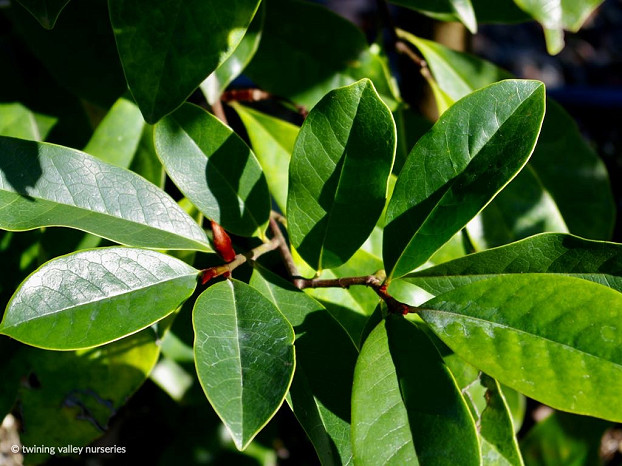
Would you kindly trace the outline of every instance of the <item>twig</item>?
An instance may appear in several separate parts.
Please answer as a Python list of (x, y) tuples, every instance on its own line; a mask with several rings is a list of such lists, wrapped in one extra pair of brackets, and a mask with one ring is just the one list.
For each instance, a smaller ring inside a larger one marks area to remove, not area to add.
[(233, 261), (223, 265), (207, 268), (202, 271), (201, 282), (204, 284), (216, 277), (223, 275), (228, 278), (233, 270), (248, 261), (253, 261), (262, 255), (278, 248), (280, 244), (279, 238), (274, 237), (268, 242), (264, 243), (245, 253), (236, 255)]
[(396, 41), (396, 50), (400, 53), (406, 56), (417, 65), (420, 69), (427, 68), (427, 64), (425, 60), (412, 50), (408, 44), (401, 40)]
[(279, 242), (278, 248), (289, 275), (297, 288), (301, 288), (296, 284), (296, 280), (299, 275), (297, 267), (293, 259), (291, 252), (283, 234), (277, 222), (277, 216), (281, 215), (273, 212), (270, 218), (270, 228), (274, 238), (278, 240)]
[(224, 102), (238, 101), (243, 102), (257, 102), (274, 98), (272, 94), (266, 91), (260, 89), (254, 88), (250, 88), (246, 89), (235, 89), (226, 91), (222, 94), (221, 99)]
[(284, 262), (293, 285), (298, 289), (335, 287), (347, 289), (351, 286), (366, 286), (372, 288), (381, 299), (385, 301), (390, 313), (405, 314), (417, 312), (418, 308), (410, 306), (397, 300), (388, 293), (387, 286), (384, 282), (386, 276), (383, 270), (379, 271), (372, 275), (331, 279), (325, 279), (315, 278), (309, 279), (299, 276), (297, 267), (294, 261), (289, 247), (276, 219), (281, 215), (274, 212), (270, 215), (269, 226), (273, 236), (271, 240), (243, 254), (237, 254), (234, 260), (224, 265), (203, 269), (201, 280), (203, 284), (216, 277), (222, 275), (228, 278), (234, 269), (246, 262), (255, 260), (260, 256), (270, 251), (278, 249)]

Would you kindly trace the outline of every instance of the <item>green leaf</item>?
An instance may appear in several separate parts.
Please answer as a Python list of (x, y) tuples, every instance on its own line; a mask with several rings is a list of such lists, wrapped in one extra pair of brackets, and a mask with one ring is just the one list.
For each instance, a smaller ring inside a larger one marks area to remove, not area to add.
[[(260, 87), (276, 95), (287, 98), (310, 109), (330, 90), (347, 85), (366, 77), (371, 79), (380, 95), (393, 110), (399, 98), (386, 63), (373, 46), (369, 47), (363, 33), (349, 21), (333, 13), (324, 7), (307, 2), (292, 0), (267, 0), (264, 30), (258, 51), (245, 72)], [(322, 31), (322, 34), (304, 34), (300, 31)]]
[(332, 91), (323, 98), (309, 114), (302, 127), (295, 145), (289, 169), (289, 188), (287, 205), (288, 227), (291, 241), (305, 261), (315, 269), (338, 267), (347, 261), (370, 235), (385, 205), (389, 177), (395, 156), (396, 144), (396, 129), (391, 113), (381, 100), (369, 80), (362, 80), (354, 84)]
[(522, 427), (525, 418), (527, 401), (525, 396), (515, 390), (500, 384), (503, 394), (509, 409), (512, 420), (515, 435), (519, 432)]
[(460, 100), (444, 113), (436, 124), (413, 148), (399, 176), (387, 210), (383, 252), (386, 270), (394, 277), (399, 277), (422, 265), (437, 250), (466, 225), (525, 165), (535, 145), (544, 114), (544, 84), (534, 81), (507, 80), (481, 89)]
[(559, 53), (564, 48), (564, 43), (563, 30), (566, 29), (574, 32), (578, 31), (589, 16), (604, 0), (514, 0), (519, 7), (539, 22), (544, 29), (548, 52), (552, 55)]
[(433, 41), (422, 39), (402, 30), (397, 30), (399, 37), (413, 44), (421, 53), (429, 66), (435, 80), (444, 93), (456, 101), (476, 90), (497, 81), (513, 78), (510, 73), (481, 58), (452, 50)]
[(31, 13), (44, 28), (51, 29), (54, 27), (56, 22), (62, 11), (69, 2), (69, 0), (18, 0), (19, 3)]
[(477, 423), (479, 430), (484, 464), (491, 464), (521, 466), (524, 464), (514, 432), (513, 423), (509, 408), (498, 382), (485, 374), (481, 374), (479, 382), (485, 389), (484, 397), (485, 403), (485, 409), (480, 413)]
[(406, 275), (403, 279), (437, 295), (441, 294), (474, 282), (483, 280), (499, 275), (516, 275), (526, 273), (543, 273), (577, 277), (595, 282), (622, 292), (622, 244), (586, 240), (570, 235), (550, 233), (537, 235), (508, 245), (477, 253), (426, 269)]
[(195, 331), (195, 361), (199, 379), (209, 401), (229, 431), (238, 449), (244, 449), (273, 416), (282, 403), (289, 389), (294, 373), (295, 360), (293, 343), (295, 337), (291, 326), (271, 301), (249, 285), (235, 280), (229, 280), (213, 285), (200, 295), (193, 310), (193, 323)]
[(293, 153), (295, 141), (298, 135), (300, 128), (290, 123), (233, 102), (232, 106), (240, 117), (247, 131), (253, 150), (257, 157), (265, 175), (271, 193), (282, 212), (286, 212), (286, 206), (288, 187), (288, 172), (291, 155)]
[(476, 250), (486, 249), (503, 245), (543, 232), (552, 232), (567, 233), (568, 229), (558, 208), (551, 196), (542, 186), (532, 166), (528, 164), (497, 196), (484, 210), (467, 225), (467, 229), (469, 237)]
[(471, 33), (477, 33), (477, 21), (471, 0), (390, 0), (392, 3), (410, 8), (437, 19), (448, 21), (456, 20), (457, 19), (463, 23)]
[[(575, 121), (561, 106), (551, 99), (547, 99), (547, 110), (538, 142), (529, 163), (543, 187), (542, 196), (548, 192), (556, 203), (570, 231), (578, 235), (595, 239), (609, 239), (615, 222), (615, 209), (606, 167), (583, 137)], [(439, 87), (448, 95), (457, 100), (477, 89), (493, 82), (511, 77), (509, 73), (484, 60), (474, 56), (454, 51), (434, 42), (418, 38), (401, 30), (399, 35), (412, 43), (420, 50), (429, 66)]]
[[(518, 431), (524, 414), (525, 397), (507, 387), (501, 387), (499, 383), (459, 357), (434, 335), (432, 340), (442, 354), (444, 362), (448, 366), (455, 378), (476, 421), (484, 464), (507, 465), (523, 465), (522, 459), (515, 435)], [(514, 415), (518, 423), (514, 424)]]
[(109, 0), (110, 17), (119, 53), (129, 88), (146, 121), (152, 124), (181, 105), (206, 77), (227, 59), (239, 44), (259, 5), (260, 0), (238, 0), (233, 8), (229, 0), (214, 0), (207, 2), (200, 0), (170, 0), (158, 3), (156, 8), (149, 0)]
[(296, 289), (289, 283), (258, 266), (253, 272), (250, 284), (275, 304), (290, 322), (296, 333), (296, 368), (294, 377), (287, 400), (294, 413), (312, 442), (323, 465), (351, 464), (352, 459), (350, 436), (350, 401), (354, 368), (358, 353), (346, 332), (319, 302)]
[(47, 349), (66, 350), (92, 347), (113, 341), (138, 331), (161, 319), (173, 311), (192, 294), (196, 286), (198, 271), (177, 259), (154, 251), (117, 247), (82, 251), (49, 261), (34, 272), (18, 288), (9, 303), (0, 327), (0, 332), (27, 344)]
[(145, 124), (139, 109), (134, 103), (124, 98), (120, 98), (112, 107), (100, 123), (83, 151), (111, 164), (125, 168), (129, 167), (137, 149)]
[(506, 385), (556, 409), (618, 421), (622, 420), (622, 406), (619, 395), (622, 384), (622, 333), (620, 329), (622, 302), (622, 294), (604, 286), (577, 278), (542, 274), (523, 274), (512, 276), (500, 276), (473, 283), (443, 294), (424, 304), (419, 314), (441, 339), (459, 356)]
[(530, 466), (555, 466), (559, 465), (578, 466), (599, 466), (603, 464), (600, 450), (603, 435), (606, 430), (612, 427), (611, 423), (598, 419), (559, 412), (554, 412), (544, 420), (535, 425), (521, 442), (521, 447), (526, 463)]
[[(34, 378), (39, 382), (38, 386), (21, 383), (18, 394), (21, 420), (26, 428), (19, 435), (24, 445), (60, 445), (86, 446), (102, 435), (110, 426), (110, 421), (133, 393), (141, 386), (156, 363), (159, 353), (156, 336), (151, 328), (101, 347), (73, 352), (50, 352), (23, 346), (13, 361), (23, 379)], [(28, 463), (40, 463), (47, 458), (43, 455), (30, 454), (27, 458)], [(61, 454), (57, 446), (56, 455)]]
[(242, 73), (256, 52), (259, 45), (262, 33), (265, 15), (265, 6), (262, 4), (250, 24), (244, 36), (232, 54), (212, 73), (201, 83), (200, 87), (208, 103), (212, 105), (220, 99), (222, 94), (230, 83)]
[(260, 166), (252, 152), (239, 136), (214, 116), (195, 105), (186, 104), (179, 109), (155, 125), (155, 145), (158, 156), (164, 165), (168, 174), (184, 195), (194, 203), (205, 216), (219, 223), (225, 230), (243, 236), (263, 235), (270, 214), (270, 200), (268, 187)]
[(380, 323), (366, 339), (356, 364), (352, 397), (352, 436), (354, 455), (358, 464), (366, 465), (389, 464), (403, 465), (408, 463), (478, 465), (481, 461), (475, 425), (455, 381), (432, 343), (420, 328), (398, 316), (389, 315), (386, 321)]
[(0, 135), (37, 141), (43, 141), (56, 123), (57, 119), (53, 117), (32, 112), (29, 109), (18, 103), (9, 103), (7, 104), (0, 104)]
[(82, 230), (123, 244), (153, 248), (211, 250), (204, 231), (164, 192), (135, 174), (124, 169), (107, 164), (82, 152), (59, 146), (4, 137), (0, 137), (0, 227), (8, 230), (21, 231), (46, 226), (65, 226)]

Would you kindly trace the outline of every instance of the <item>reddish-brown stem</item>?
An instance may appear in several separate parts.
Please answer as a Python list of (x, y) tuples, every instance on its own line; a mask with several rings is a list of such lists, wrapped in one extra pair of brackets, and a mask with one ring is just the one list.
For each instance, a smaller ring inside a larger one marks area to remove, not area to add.
[(270, 220), (270, 228), (274, 237), (279, 243), (278, 248), (293, 284), (297, 289), (314, 288), (323, 288), (338, 287), (346, 289), (352, 286), (366, 286), (372, 288), (380, 298), (386, 302), (390, 313), (407, 314), (411, 312), (416, 312), (416, 309), (408, 305), (397, 300), (388, 293), (386, 285), (383, 283), (385, 278), (384, 270), (373, 275), (327, 279), (314, 278), (310, 279), (304, 278), (299, 275), (288, 245), (276, 220), (281, 215), (273, 211)]
[(233, 261), (223, 265), (207, 268), (202, 271), (201, 279), (202, 285), (219, 275), (228, 278), (233, 270), (248, 261), (254, 260), (266, 253), (278, 249), (286, 266), (291, 280), (294, 286), (299, 289), (312, 288), (322, 288), (335, 287), (347, 289), (351, 286), (367, 286), (374, 290), (379, 297), (387, 304), (389, 312), (399, 314), (405, 314), (417, 312), (418, 308), (410, 306), (397, 300), (387, 292), (387, 286), (384, 282), (385, 278), (384, 270), (372, 275), (326, 279), (315, 278), (309, 279), (300, 277), (287, 242), (276, 220), (281, 215), (273, 212), (270, 218), (269, 223), (273, 238), (269, 241), (243, 254), (237, 254)]
[(249, 88), (247, 89), (235, 89), (226, 91), (222, 94), (221, 99), (224, 102), (238, 101), (243, 102), (257, 102), (274, 98), (272, 94), (263, 90), (254, 88)]
[(271, 240), (245, 253), (236, 255), (233, 261), (223, 265), (207, 268), (202, 271), (201, 279), (202, 285), (214, 278), (223, 275), (230, 274), (235, 269), (246, 262), (255, 260), (262, 255), (266, 253), (274, 250), (279, 247), (280, 240), (276, 237)]
[(295, 287), (300, 288), (296, 284), (295, 280), (298, 275), (297, 267), (294, 261), (284, 236), (277, 222), (277, 217), (281, 215), (273, 212), (270, 218), (270, 229), (274, 238), (277, 239), (279, 243), (278, 248), (282, 259), (287, 269), (289, 277), (293, 280)]

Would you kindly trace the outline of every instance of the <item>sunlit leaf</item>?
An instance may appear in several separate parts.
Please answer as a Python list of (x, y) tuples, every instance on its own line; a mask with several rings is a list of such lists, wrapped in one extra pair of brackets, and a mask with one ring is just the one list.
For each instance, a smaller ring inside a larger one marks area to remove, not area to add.
[(196, 287), (198, 271), (177, 259), (157, 252), (147, 250), (116, 247), (82, 251), (55, 259), (45, 264), (28, 277), (19, 287), (9, 302), (0, 327), (0, 332), (25, 343), (47, 349), (67, 350), (91, 347), (107, 343), (138, 331), (161, 319), (173, 311), (190, 296)]

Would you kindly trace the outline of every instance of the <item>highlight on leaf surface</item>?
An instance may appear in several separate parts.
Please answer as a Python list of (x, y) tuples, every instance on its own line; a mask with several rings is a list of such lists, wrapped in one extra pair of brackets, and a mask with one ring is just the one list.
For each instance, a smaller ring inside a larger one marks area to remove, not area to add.
[(37, 347), (59, 350), (68, 350), (92, 347), (113, 341), (138, 331), (167, 316), (183, 303), (194, 292), (199, 271), (179, 260), (158, 252), (132, 248), (113, 247), (81, 251), (51, 260), (32, 273), (19, 287), (9, 302), (0, 327), (0, 333)]
[(485, 87), (468, 95), (450, 107), (418, 142), (409, 155), (400, 173), (387, 209), (383, 245), (383, 257), (388, 276), (398, 278), (422, 265), (476, 215), (511, 181), (527, 162), (535, 146), (543, 120), (545, 107), (544, 85), (539, 81), (507, 80)]
[(423, 304), (419, 314), (443, 342), (462, 358), (504, 384), (528, 396), (557, 409), (618, 422), (622, 421), (622, 403), (619, 396), (622, 385), (622, 293), (593, 282), (573, 277), (544, 274), (523, 273), (515, 275), (502, 275), (475, 282), (447, 292)]
[(328, 93), (311, 111), (301, 128), (295, 144), (289, 168), (289, 179), (287, 205), (287, 215), (290, 238), (294, 246), (307, 263), (316, 270), (341, 266), (350, 258), (370, 235), (385, 205), (389, 178), (396, 153), (396, 129), (392, 114), (380, 98), (370, 80), (364, 79), (351, 85), (339, 88)]
[(194, 351), (196, 368), (200, 382), (210, 403), (229, 431), (237, 448), (243, 450), (272, 417), (283, 402), (292, 381), (295, 365), (294, 341), (295, 337), (292, 327), (272, 302), (248, 284), (235, 280), (226, 280), (210, 287), (199, 296), (193, 310), (193, 325), (195, 333)]

